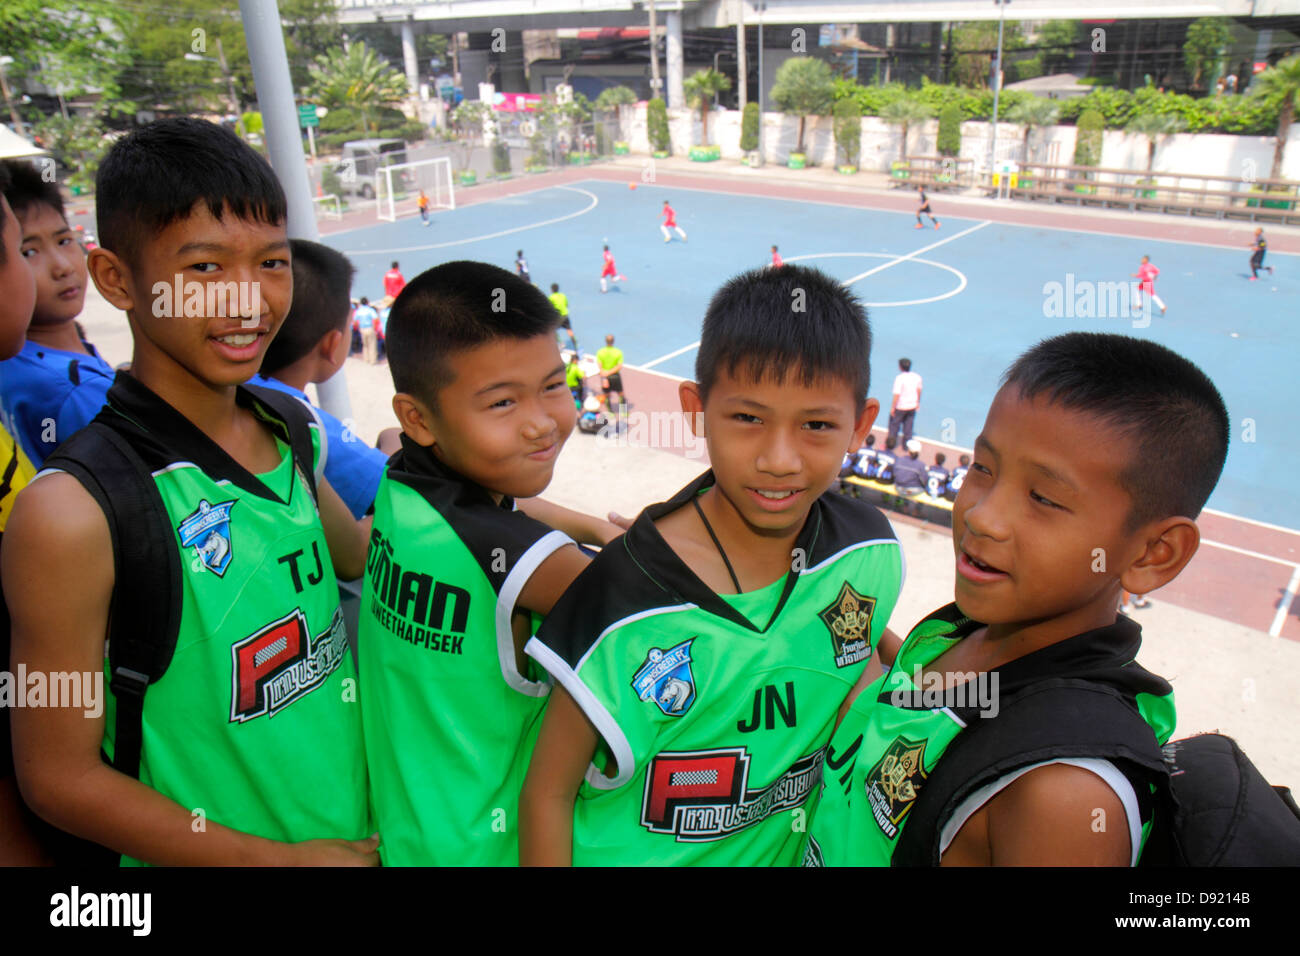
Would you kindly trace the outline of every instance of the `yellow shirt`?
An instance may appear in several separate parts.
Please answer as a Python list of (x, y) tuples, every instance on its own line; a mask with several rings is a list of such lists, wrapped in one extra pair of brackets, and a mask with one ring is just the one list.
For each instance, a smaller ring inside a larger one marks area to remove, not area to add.
[(35, 475), (35, 470), (30, 461), (7, 430), (0, 426), (0, 533), (3, 532), (12, 509), (17, 493), (30, 482)]
[(569, 313), (567, 302), (567, 295), (561, 292), (558, 292), (548, 295), (548, 299), (561, 315), (567, 317)]
[(611, 346), (607, 346), (598, 350), (596, 356), (599, 366), (602, 371), (607, 371), (617, 367), (623, 363), (623, 354), (621, 350), (616, 347)]

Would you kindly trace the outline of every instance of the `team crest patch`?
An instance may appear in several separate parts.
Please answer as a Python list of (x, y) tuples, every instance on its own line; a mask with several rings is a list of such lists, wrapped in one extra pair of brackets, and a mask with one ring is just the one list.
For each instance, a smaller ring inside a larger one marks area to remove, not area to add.
[(926, 741), (915, 742), (900, 736), (890, 745), (882, 759), (875, 765), (867, 776), (865, 784), (866, 794), (876, 823), (887, 838), (894, 839), (903, 820), (912, 807), (927, 776), (924, 770), (924, 753)]
[(632, 687), (642, 701), (655, 703), (665, 715), (677, 717), (684, 715), (696, 699), (695, 683), (691, 669), (690, 648), (693, 638), (667, 650), (652, 648), (641, 666), (632, 679)]
[(831, 633), (836, 668), (843, 668), (869, 658), (871, 654), (871, 623), (877, 599), (858, 594), (846, 580), (836, 599), (818, 614)]
[(230, 512), (237, 500), (213, 504), (203, 499), (196, 510), (181, 522), (177, 528), (182, 546), (193, 549), (204, 567), (222, 577), (233, 558), (230, 531)]

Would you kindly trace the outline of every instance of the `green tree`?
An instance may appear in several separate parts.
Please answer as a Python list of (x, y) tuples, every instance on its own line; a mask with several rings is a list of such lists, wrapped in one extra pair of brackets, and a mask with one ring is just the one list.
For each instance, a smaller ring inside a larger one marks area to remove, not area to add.
[[(984, 89), (988, 87), (996, 51), (999, 25), (997, 20), (962, 23), (953, 32), (953, 46), (956, 52), (954, 63), (954, 77), (961, 86)], [(1003, 33), (1003, 65), (1007, 71), (1007, 53), (1023, 48), (1025, 44), (1020, 23), (1016, 21), (1005, 21)]]
[(830, 110), (835, 89), (832, 73), (829, 66), (823, 61), (808, 57), (795, 57), (787, 60), (778, 68), (771, 91), (772, 101), (785, 113), (799, 117), (799, 125), (796, 152), (801, 153), (805, 151), (806, 118), (810, 115), (823, 115)]
[(887, 104), (880, 112), (880, 118), (890, 124), (899, 126), (901, 130), (899, 160), (905, 162), (909, 128), (933, 116), (933, 109), (913, 96), (905, 96)]
[(1045, 74), (1050, 75), (1064, 70), (1072, 58), (1078, 42), (1082, 24), (1076, 20), (1051, 20), (1044, 24), (1037, 37), (1037, 45), (1040, 49)]
[(683, 89), (688, 105), (700, 110), (702, 125), (701, 145), (707, 147), (709, 143), (707, 127), (708, 115), (713, 105), (713, 100), (717, 93), (730, 89), (732, 81), (726, 76), (710, 67), (697, 72), (683, 82)]
[(1147, 173), (1153, 172), (1154, 157), (1158, 142), (1168, 136), (1183, 131), (1186, 127), (1186, 123), (1181, 116), (1173, 113), (1152, 113), (1144, 112), (1136, 115), (1125, 127), (1128, 132), (1135, 133), (1146, 137), (1148, 142)]
[(844, 165), (855, 167), (859, 165), (861, 133), (861, 111), (857, 101), (850, 99), (843, 99), (834, 104), (834, 132), (837, 148)]
[(759, 128), (760, 116), (758, 102), (748, 101), (742, 111), (740, 149), (746, 153), (757, 150), (759, 146)]
[(347, 51), (331, 50), (317, 58), (309, 67), (311, 81), (307, 93), (313, 101), (328, 108), (347, 107), (354, 109), (360, 115), (363, 131), (373, 131), (372, 116), (380, 107), (399, 102), (408, 94), (405, 76), (362, 42), (355, 42)]
[(1286, 58), (1257, 76), (1254, 85), (1261, 98), (1276, 98), (1280, 100), (1280, 108), (1277, 122), (1276, 143), (1270, 178), (1276, 179), (1281, 177), (1286, 142), (1293, 122), (1300, 94), (1300, 53)]
[(662, 98), (656, 97), (648, 101), (647, 112), (647, 132), (653, 152), (671, 152), (670, 134), (666, 106)]
[(961, 124), (963, 116), (960, 106), (954, 102), (944, 106), (939, 115), (939, 127), (937, 141), (937, 151), (939, 155), (952, 157), (959, 156), (961, 147)]
[(460, 167), (461, 171), (470, 169), (473, 151), (484, 140), (488, 130), (495, 127), (495, 115), (490, 105), (481, 101), (464, 100), (450, 114), (449, 121), (455, 131), (462, 153), (463, 162)]
[(1096, 166), (1101, 159), (1105, 123), (1101, 113), (1095, 110), (1087, 110), (1078, 118), (1074, 164), (1081, 166)]
[(1202, 78), (1209, 80), (1217, 73), (1231, 39), (1227, 18), (1203, 17), (1190, 24), (1187, 30), (1183, 49), (1186, 68), (1191, 77), (1190, 86), (1194, 89), (1204, 89)]
[(1046, 127), (1056, 122), (1060, 112), (1059, 104), (1055, 101), (1035, 97), (1015, 104), (1006, 112), (1007, 121), (1025, 126), (1023, 145), (1023, 162), (1029, 162), (1029, 139), (1033, 129)]
[(595, 100), (594, 109), (606, 115), (613, 113), (618, 127), (620, 140), (626, 139), (621, 117), (621, 106), (634, 104), (638, 101), (635, 93), (630, 87), (620, 85), (603, 89)]
[(105, 150), (102, 127), (99, 118), (74, 114), (66, 118), (57, 113), (44, 119), (35, 125), (35, 132), (56, 160), (69, 170), (68, 184), (86, 191), (92, 190), (99, 163)]

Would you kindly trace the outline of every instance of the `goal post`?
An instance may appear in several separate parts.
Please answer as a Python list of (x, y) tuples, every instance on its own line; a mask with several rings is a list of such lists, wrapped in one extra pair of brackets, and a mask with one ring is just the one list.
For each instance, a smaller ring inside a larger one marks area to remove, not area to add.
[(418, 214), (417, 201), (420, 191), (424, 191), (429, 200), (429, 209), (455, 209), (455, 201), (451, 162), (447, 156), (382, 167), (376, 173), (375, 193), (378, 219), (395, 223), (400, 208), (403, 217)]
[(316, 211), (317, 217), (323, 219), (342, 220), (341, 205), (339, 197), (333, 194), (319, 196), (313, 197), (313, 203)]

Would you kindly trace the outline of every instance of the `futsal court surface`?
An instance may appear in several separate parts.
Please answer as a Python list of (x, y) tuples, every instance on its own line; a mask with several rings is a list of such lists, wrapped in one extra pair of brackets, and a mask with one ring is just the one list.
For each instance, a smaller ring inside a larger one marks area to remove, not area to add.
[[(915, 192), (847, 191), (661, 172), (646, 183), (639, 165), (588, 167), (457, 190), (455, 210), (435, 210), (427, 228), (409, 201), (394, 222), (380, 222), (370, 208), (322, 225), (323, 240), (348, 254), (358, 269), (353, 296), (382, 297), (382, 276), (396, 259), (408, 280), (433, 265), (462, 258), (493, 262), (509, 270), (522, 248), (534, 282), (547, 293), (555, 282), (569, 298), (571, 320), (582, 352), (593, 352), (613, 333), (628, 362), (627, 386), (637, 411), (676, 408), (676, 381), (692, 377), (700, 323), (712, 295), (725, 280), (745, 269), (768, 264), (773, 243), (786, 262), (814, 266), (848, 285), (868, 306), (873, 334), (871, 394), (882, 403), (883, 426), (899, 356), (908, 356), (925, 383), (914, 432), (926, 442), (925, 459), (944, 449), (950, 468), (977, 437), (1002, 373), (1019, 353), (1045, 337), (1069, 331), (1105, 331), (1150, 338), (1192, 359), (1212, 377), (1228, 405), (1233, 431), (1225, 472), (1202, 518), (1203, 547), (1187, 571), (1157, 596), (1293, 640), (1300, 640), (1300, 507), (1300, 448), (1294, 423), (1300, 403), (1296, 358), (1300, 353), (1300, 233), (1264, 225), (1273, 272), (1249, 282), (1249, 245), (1255, 224), (1149, 215), (1101, 215), (1023, 201), (967, 202), (932, 193), (931, 206), (942, 227), (915, 229)], [(1133, 307), (1131, 284), (1143, 254), (1161, 270), (1155, 288), (1169, 311)], [(669, 199), (689, 240), (665, 242), (659, 229), (663, 200)], [(601, 294), (602, 246), (608, 244), (625, 279)]]

